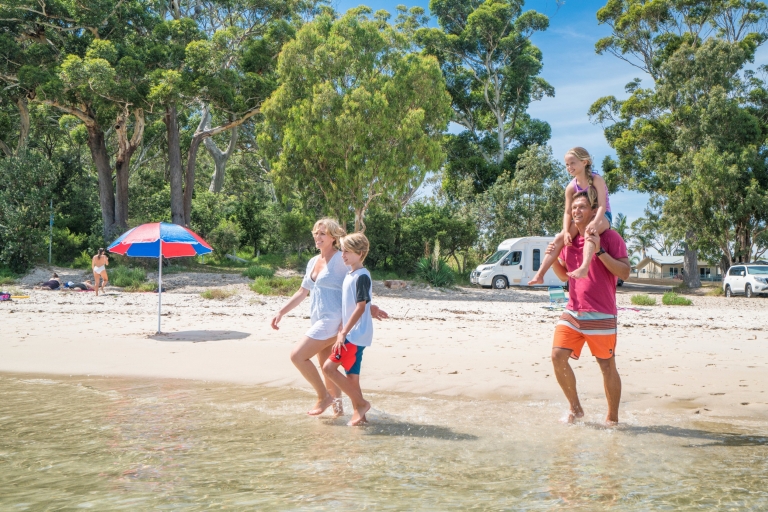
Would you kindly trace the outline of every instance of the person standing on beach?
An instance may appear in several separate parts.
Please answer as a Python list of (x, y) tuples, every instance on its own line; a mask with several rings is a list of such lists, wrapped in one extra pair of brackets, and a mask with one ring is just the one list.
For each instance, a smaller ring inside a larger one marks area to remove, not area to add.
[(105, 291), (105, 287), (108, 282), (108, 276), (106, 271), (106, 267), (109, 263), (108, 259), (103, 248), (99, 248), (97, 255), (93, 256), (92, 261), (92, 266), (94, 278), (95, 290), (97, 297), (99, 292), (99, 287), (103, 291)]
[[(342, 326), (342, 286), (348, 270), (342, 259), (339, 249), (339, 239), (346, 234), (335, 219), (324, 218), (316, 222), (312, 231), (316, 248), (321, 252), (308, 262), (304, 279), (299, 289), (271, 320), (271, 327), (277, 331), (282, 317), (299, 305), (310, 294), (310, 320), (312, 325), (300, 342), (291, 351), (291, 360), (317, 393), (317, 402), (307, 413), (313, 416), (321, 415), (330, 405), (336, 416), (343, 414), (341, 391), (332, 380), (328, 379), (324, 383), (316, 366), (311, 359), (316, 356), (321, 367), (331, 354), (333, 345)], [(375, 319), (388, 319), (388, 313), (371, 304), (371, 314)]]
[[(342, 259), (349, 269), (343, 283), (342, 294), (342, 316), (343, 326), (332, 348), (332, 353), (323, 366), (323, 373), (348, 395), (355, 411), (348, 425), (357, 426), (367, 422), (366, 415), (371, 406), (363, 396), (359, 381), (363, 352), (365, 348), (371, 345), (373, 337), (373, 325), (370, 307), (372, 296), (372, 281), (369, 271), (363, 267), (363, 262), (369, 251), (369, 242), (363, 233), (355, 233), (341, 238)], [(339, 365), (344, 368), (346, 375), (342, 375), (338, 370)]]
[[(608, 409), (605, 421), (609, 424), (617, 424), (621, 390), (621, 380), (617, 370), (615, 360), (617, 307), (616, 302), (616, 290), (617, 278), (628, 279), (631, 268), (625, 242), (614, 230), (607, 230), (600, 234), (588, 232), (588, 228), (594, 217), (598, 206), (585, 191), (575, 195), (571, 203), (571, 214), (578, 233), (571, 245), (563, 248), (558, 259), (553, 262), (552, 269), (561, 280), (568, 279), (569, 291), (569, 301), (565, 311), (559, 319), (555, 330), (551, 357), (556, 378), (570, 405), (567, 421), (571, 423), (584, 415), (577, 392), (575, 375), (569, 363), (569, 358), (578, 359), (585, 341), (600, 367), (603, 377)], [(586, 278), (573, 278), (569, 272), (580, 267), (583, 261), (583, 248), (585, 243), (593, 243), (598, 249), (589, 266)]]

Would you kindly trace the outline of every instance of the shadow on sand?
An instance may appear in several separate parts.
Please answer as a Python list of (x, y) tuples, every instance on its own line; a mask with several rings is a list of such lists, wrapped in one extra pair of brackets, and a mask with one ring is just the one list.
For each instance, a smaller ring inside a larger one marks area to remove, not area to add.
[(204, 342), (230, 340), (237, 340), (249, 337), (250, 333), (222, 330), (193, 330), (189, 331), (169, 332), (150, 336), (147, 338), (159, 341), (172, 342)]
[[(427, 425), (404, 422), (394, 421), (390, 419), (381, 419), (370, 417), (368, 423), (361, 427), (357, 427), (363, 429), (365, 435), (378, 436), (401, 437), (428, 438), (452, 441), (470, 441), (480, 439), (476, 436), (471, 434), (458, 433), (449, 428), (435, 425)], [(341, 417), (327, 422), (331, 425), (347, 427), (348, 417)]]
[(727, 432), (712, 432), (704, 430), (687, 428), (683, 428), (666, 425), (638, 426), (630, 426), (624, 425), (617, 427), (607, 427), (604, 425), (590, 422), (585, 424), (591, 427), (599, 429), (613, 428), (632, 435), (657, 434), (691, 440), (709, 441), (709, 442), (690, 444), (686, 447), (728, 446), (733, 447), (758, 446), (768, 446), (768, 437), (759, 435), (729, 433)]

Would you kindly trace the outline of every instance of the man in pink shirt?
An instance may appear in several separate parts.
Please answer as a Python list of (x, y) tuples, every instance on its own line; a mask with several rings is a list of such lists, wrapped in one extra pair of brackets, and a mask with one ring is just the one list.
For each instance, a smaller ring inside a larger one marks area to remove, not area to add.
[[(552, 354), (555, 375), (570, 405), (568, 423), (584, 416), (577, 392), (575, 375), (569, 363), (569, 358), (578, 359), (584, 344), (588, 345), (601, 368), (608, 405), (606, 424), (618, 424), (618, 413), (621, 393), (621, 380), (616, 367), (615, 358), (616, 334), (616, 291), (617, 278), (627, 279), (631, 269), (625, 242), (614, 230), (607, 230), (601, 234), (585, 235), (586, 228), (594, 215), (597, 205), (590, 205), (587, 193), (581, 192), (573, 197), (571, 215), (579, 233), (570, 246), (564, 247), (558, 259), (551, 268), (559, 278), (569, 282), (569, 302), (555, 329)], [(580, 267), (582, 262), (584, 243), (593, 243), (597, 249), (590, 265), (586, 279), (570, 279), (566, 273)]]

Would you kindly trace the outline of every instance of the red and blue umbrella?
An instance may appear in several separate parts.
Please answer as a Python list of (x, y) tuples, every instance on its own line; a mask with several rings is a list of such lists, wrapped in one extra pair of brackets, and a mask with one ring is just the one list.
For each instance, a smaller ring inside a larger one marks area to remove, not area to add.
[(140, 225), (126, 232), (108, 247), (108, 251), (131, 257), (152, 257), (156, 258), (160, 256), (162, 246), (162, 256), (167, 258), (197, 256), (212, 252), (212, 248), (197, 234), (185, 227), (175, 224), (159, 222)]
[(158, 267), (158, 334), (161, 333), (162, 264), (162, 258), (187, 257), (210, 253), (213, 249), (198, 235), (184, 226), (162, 222), (143, 224), (128, 231), (121, 236), (108, 247), (108, 251), (131, 257), (148, 257), (159, 258)]

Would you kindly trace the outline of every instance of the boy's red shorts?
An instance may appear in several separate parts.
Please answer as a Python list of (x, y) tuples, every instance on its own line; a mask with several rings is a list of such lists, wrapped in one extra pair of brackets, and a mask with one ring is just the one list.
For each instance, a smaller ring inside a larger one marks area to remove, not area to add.
[(346, 340), (343, 346), (339, 351), (335, 351), (330, 355), (329, 360), (340, 364), (344, 369), (347, 375), (351, 374), (355, 374), (359, 375), (364, 347), (356, 345)]

